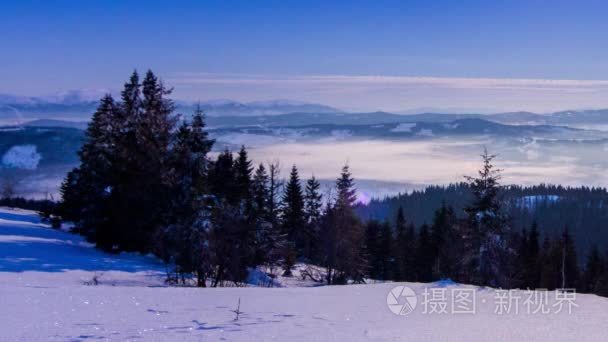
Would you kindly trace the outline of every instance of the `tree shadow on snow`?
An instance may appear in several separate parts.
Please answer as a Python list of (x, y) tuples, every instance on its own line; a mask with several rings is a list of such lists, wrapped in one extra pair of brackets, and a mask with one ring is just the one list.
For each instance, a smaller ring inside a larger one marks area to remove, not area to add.
[[(28, 223), (12, 222), (0, 225), (0, 272), (20, 272), (29, 271), (52, 272), (60, 272), (68, 270), (99, 271), (115, 271), (134, 272), (151, 270), (162, 271), (162, 265), (156, 264), (153, 259), (135, 254), (126, 254), (112, 255), (106, 254), (96, 249), (89, 244), (80, 236), (39, 226), (33, 226)], [(6, 217), (3, 213), (0, 217)]]

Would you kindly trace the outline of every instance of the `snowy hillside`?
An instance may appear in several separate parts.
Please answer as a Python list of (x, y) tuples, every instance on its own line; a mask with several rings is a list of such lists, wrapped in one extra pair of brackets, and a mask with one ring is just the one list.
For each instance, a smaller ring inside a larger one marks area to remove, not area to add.
[[(502, 299), (506, 293), (490, 289), (481, 289), (447, 282), (428, 284), (409, 283), (319, 287), (257, 288), (221, 288), (211, 289), (166, 287), (163, 283), (164, 267), (153, 258), (128, 254), (108, 255), (96, 250), (77, 236), (48, 228), (32, 212), (0, 208), (0, 341), (75, 341), (96, 340), (129, 341), (447, 341), (605, 341), (605, 318), (608, 313), (608, 299), (590, 295), (577, 295), (570, 315), (566, 304), (549, 291), (547, 300), (526, 305), (526, 299), (538, 297), (539, 292), (516, 291), (509, 294), (509, 298), (521, 298), (508, 309)], [(454, 294), (471, 291), (475, 299), (474, 313), (454, 313), (460, 306), (451, 302)], [(391, 292), (394, 287), (403, 285), (412, 288), (415, 297), (399, 296), (403, 291)], [(414, 310), (406, 315), (396, 315), (391, 310), (402, 312), (405, 299)], [(91, 284), (96, 275), (99, 283), (96, 287)], [(239, 319), (235, 321), (239, 301)]]

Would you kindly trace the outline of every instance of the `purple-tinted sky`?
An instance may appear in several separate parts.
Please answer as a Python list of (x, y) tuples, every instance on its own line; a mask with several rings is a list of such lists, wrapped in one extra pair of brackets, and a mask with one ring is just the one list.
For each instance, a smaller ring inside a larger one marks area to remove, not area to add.
[(175, 89), (175, 97), (192, 100), (227, 98), (246, 101), (282, 98), (324, 103), (351, 110), (404, 110), (418, 108), (489, 111), (516, 110), (550, 111), (564, 109), (608, 107), (608, 81), (607, 3), (603, 1), (378, 1), (333, 2), (325, 1), (99, 1), (3, 1), (0, 6), (0, 93), (27, 95), (48, 95), (78, 89), (93, 91), (119, 88), (132, 70), (151, 68)]

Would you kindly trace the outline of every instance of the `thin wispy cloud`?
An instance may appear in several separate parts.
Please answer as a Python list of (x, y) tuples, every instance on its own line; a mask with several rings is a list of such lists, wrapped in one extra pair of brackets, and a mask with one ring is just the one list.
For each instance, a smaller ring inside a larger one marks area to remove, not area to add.
[(197, 73), (178, 73), (168, 79), (175, 83), (206, 84), (297, 84), (310, 85), (337, 84), (341, 85), (350, 84), (388, 85), (438, 86), (452, 88), (491, 89), (536, 89), (540, 90), (567, 89), (578, 89), (595, 90), (599, 88), (608, 89), (608, 80), (569, 80), (535, 79), (484, 78), (423, 77), (393, 76), (372, 75), (368, 76), (324, 75), (292, 76), (282, 76), (249, 75), (229, 74)]
[(204, 94), (214, 94), (219, 92), (218, 97), (238, 97), (245, 100), (292, 97), (310, 101), (322, 102), (341, 107), (369, 110), (403, 110), (419, 107), (475, 108), (481, 110), (518, 110), (547, 111), (567, 109), (607, 107), (608, 103), (608, 80), (537, 79), (509, 78), (422, 77), (406, 76), (364, 75), (291, 75), (283, 76), (239, 74), (193, 73), (185, 72), (172, 74), (167, 81), (178, 89), (183, 86), (190, 92), (199, 90)]

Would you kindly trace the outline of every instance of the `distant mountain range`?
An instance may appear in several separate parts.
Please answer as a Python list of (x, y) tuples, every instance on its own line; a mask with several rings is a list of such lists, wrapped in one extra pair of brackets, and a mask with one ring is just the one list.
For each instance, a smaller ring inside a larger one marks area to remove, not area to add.
[(530, 141), (537, 139), (568, 141), (606, 141), (608, 137), (608, 132), (549, 125), (508, 125), (475, 118), (467, 118), (446, 122), (420, 122), (369, 124), (317, 124), (297, 126), (239, 126), (210, 128), (209, 133), (220, 142), (227, 144), (253, 144), (257, 142), (272, 143), (283, 141), (300, 141), (325, 139), (336, 140), (362, 140), (372, 139), (405, 140), (433, 139), (437, 138), (478, 137), (515, 138)]
[[(464, 119), (480, 119), (496, 123), (511, 125), (546, 125), (580, 127), (590, 128), (594, 125), (608, 125), (608, 109), (554, 112), (550, 114), (539, 114), (528, 112), (512, 112), (492, 114), (481, 114), (475, 113), (467, 114), (439, 113), (399, 114), (384, 112), (348, 113), (326, 105), (286, 100), (259, 101), (246, 103), (229, 100), (213, 100), (199, 103), (201, 109), (206, 113), (209, 126), (216, 127), (251, 126), (302, 126), (320, 124), (347, 125), (363, 125), (393, 123), (414, 123), (418, 122), (435, 123), (446, 123)], [(97, 104), (95, 94), (76, 92), (69, 92), (60, 95), (48, 97), (23, 97), (0, 94), (0, 124), (24, 124), (40, 126), (81, 128), (94, 111)], [(177, 111), (187, 116), (194, 111), (196, 104), (176, 101)]]
[(243, 126), (266, 126), (270, 127), (283, 126), (303, 126), (317, 124), (352, 125), (363, 125), (397, 123), (415, 123), (419, 122), (432, 123), (448, 123), (456, 120), (477, 119), (507, 125), (545, 125), (578, 127), (600, 125), (608, 125), (608, 110), (567, 111), (548, 114), (538, 114), (527, 112), (515, 112), (492, 114), (454, 114), (428, 113), (405, 115), (383, 112), (357, 113), (292, 113), (269, 116), (249, 116), (243, 117), (231, 116), (207, 117), (208, 126), (222, 127)]
[[(299, 112), (302, 113), (316, 113), (320, 114), (333, 113), (342, 113), (338, 109), (324, 105), (294, 101), (284, 100), (262, 101), (244, 103), (228, 100), (222, 101), (209, 101), (200, 103), (201, 109), (209, 116), (259, 116), (276, 115)], [(179, 105), (180, 109), (193, 109), (194, 105), (189, 105), (182, 103)]]
[[(576, 128), (599, 129), (603, 125), (608, 125), (608, 110), (591, 110), (589, 111), (569, 111), (543, 115), (525, 112), (519, 112), (492, 114), (450, 114), (428, 113), (409, 115), (404, 115), (382, 112), (360, 113), (305, 113), (301, 112), (284, 114), (244, 116), (212, 115), (207, 116), (207, 125), (211, 128), (262, 127), (299, 127), (315, 125), (330, 125), (343, 126), (420, 123), (437, 124), (446, 124), (461, 120), (480, 120), (486, 122), (512, 126), (519, 131), (527, 126), (563, 126)], [(85, 129), (87, 122), (82, 120), (37, 119), (29, 121), (24, 120), (20, 122), (20, 126), (53, 127), (64, 127)], [(5, 120), (4, 124), (16, 124)]]
[[(100, 98), (77, 92), (69, 92), (64, 94), (50, 97), (29, 97), (6, 95), (0, 94), (0, 122), (15, 124), (30, 120), (45, 119), (54, 119), (82, 121), (87, 120), (95, 110), (98, 102), (93, 99)], [(177, 111), (186, 114), (192, 113), (197, 105), (209, 116), (267, 116), (298, 112), (303, 113), (341, 113), (341, 110), (325, 105), (296, 101), (284, 100), (260, 101), (246, 103), (229, 100), (216, 100), (196, 103), (176, 101)]]
[(82, 130), (86, 129), (88, 122), (86, 121), (68, 121), (64, 120), (44, 119), (38, 119), (36, 120), (28, 121), (19, 126), (30, 127), (57, 128), (74, 128)]

